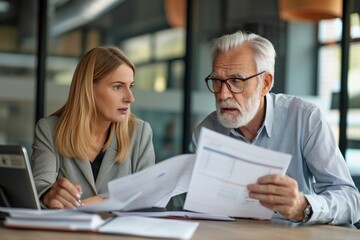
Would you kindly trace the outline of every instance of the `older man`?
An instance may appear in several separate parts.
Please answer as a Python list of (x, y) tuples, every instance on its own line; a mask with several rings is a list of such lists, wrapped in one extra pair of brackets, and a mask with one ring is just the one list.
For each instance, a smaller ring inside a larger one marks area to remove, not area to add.
[(245, 142), (292, 155), (292, 159), (286, 175), (269, 175), (259, 178), (256, 183), (248, 185), (249, 194), (251, 198), (258, 199), (262, 205), (280, 214), (287, 219), (300, 222), (342, 224), (352, 224), (360, 220), (360, 195), (351, 177), (342, 155), (338, 148), (331, 129), (322, 115), (318, 107), (299, 98), (287, 95), (270, 93), (274, 80), (275, 51), (273, 45), (266, 39), (255, 34), (239, 32), (230, 35), (226, 35), (214, 40), (213, 45), (213, 59), (212, 72), (205, 80), (209, 91), (214, 93), (216, 101), (216, 110), (205, 118), (195, 129), (193, 135), (193, 143), (195, 150), (201, 127), (205, 127)]

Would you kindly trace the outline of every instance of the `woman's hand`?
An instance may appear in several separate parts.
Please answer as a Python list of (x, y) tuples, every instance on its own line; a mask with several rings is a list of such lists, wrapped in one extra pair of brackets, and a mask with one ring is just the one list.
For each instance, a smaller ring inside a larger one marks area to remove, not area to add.
[(93, 196), (82, 200), (82, 204), (87, 205), (93, 204), (101, 201), (105, 199), (104, 198), (100, 196)]
[(45, 194), (43, 198), (43, 202), (48, 208), (61, 209), (67, 208), (68, 209), (72, 209), (80, 207), (82, 205), (81, 198), (82, 191), (80, 185), (72, 183), (68, 179), (64, 178), (59, 178), (53, 185)]

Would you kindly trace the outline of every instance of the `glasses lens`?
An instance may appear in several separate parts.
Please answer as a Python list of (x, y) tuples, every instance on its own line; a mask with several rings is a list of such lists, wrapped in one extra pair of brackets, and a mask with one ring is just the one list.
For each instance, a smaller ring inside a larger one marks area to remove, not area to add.
[(209, 90), (214, 93), (220, 93), (221, 91), (222, 84), (225, 84), (228, 89), (232, 92), (235, 93), (239, 93), (243, 92), (243, 83), (241, 80), (237, 79), (230, 79), (226, 80), (226, 82), (216, 79), (214, 79), (208, 78), (206, 82)]
[(237, 79), (229, 79), (228, 78), (227, 83), (230, 87), (231, 89), (229, 90), (235, 93), (239, 93), (243, 91), (243, 82), (241, 80)]
[(213, 79), (208, 79), (207, 83), (208, 87), (211, 92), (217, 93), (221, 91), (221, 82), (219, 80)]

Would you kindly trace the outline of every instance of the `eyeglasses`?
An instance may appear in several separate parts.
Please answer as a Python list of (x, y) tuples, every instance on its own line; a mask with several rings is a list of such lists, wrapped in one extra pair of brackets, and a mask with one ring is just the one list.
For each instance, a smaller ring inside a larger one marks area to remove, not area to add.
[(235, 93), (242, 93), (244, 90), (244, 86), (246, 81), (259, 75), (265, 72), (266, 71), (262, 71), (262, 72), (256, 74), (245, 78), (236, 77), (224, 79), (224, 80), (216, 78), (211, 77), (210, 75), (207, 77), (205, 79), (206, 84), (210, 92), (215, 93), (220, 93), (221, 91), (222, 86), (223, 82), (226, 85), (230, 92)]

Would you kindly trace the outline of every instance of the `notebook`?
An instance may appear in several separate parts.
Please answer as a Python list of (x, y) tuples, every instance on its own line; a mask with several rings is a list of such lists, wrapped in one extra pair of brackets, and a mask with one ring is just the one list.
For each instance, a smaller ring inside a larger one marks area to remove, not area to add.
[(0, 145), (0, 206), (5, 207), (39, 209), (41, 209), (32, 174), (28, 154), (25, 147), (18, 145)]

